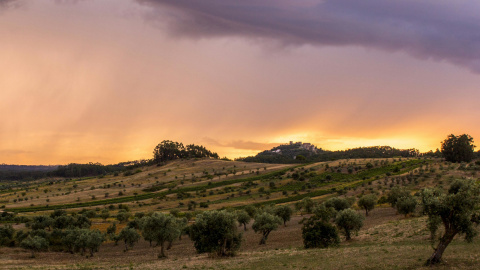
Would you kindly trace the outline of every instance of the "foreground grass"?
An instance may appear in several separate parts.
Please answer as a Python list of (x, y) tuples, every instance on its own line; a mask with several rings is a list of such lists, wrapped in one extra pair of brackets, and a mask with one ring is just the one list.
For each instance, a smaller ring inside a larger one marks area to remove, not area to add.
[(237, 257), (231, 258), (213, 259), (203, 255), (197, 256), (193, 258), (177, 260), (160, 260), (156, 262), (143, 264), (133, 263), (125, 265), (105, 265), (92, 263), (86, 264), (77, 264), (62, 266), (27, 266), (8, 268), (3, 269), (120, 269), (136, 269), (140, 270), (161, 269), (229, 269), (233, 270), (248, 269), (264, 269), (268, 270), (293, 269), (384, 269), (477, 269), (480, 264), (480, 242), (468, 244), (462, 241), (456, 241), (451, 244), (444, 255), (445, 263), (434, 267), (425, 267), (424, 263), (432, 251), (427, 242), (411, 242), (397, 243), (390, 245), (383, 245), (354, 243), (336, 248), (307, 250), (301, 249), (269, 250), (270, 251), (241, 253)]

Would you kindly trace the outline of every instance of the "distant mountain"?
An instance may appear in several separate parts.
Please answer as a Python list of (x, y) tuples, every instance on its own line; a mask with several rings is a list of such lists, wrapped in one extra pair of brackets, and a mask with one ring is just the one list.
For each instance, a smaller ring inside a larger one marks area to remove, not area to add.
[(300, 163), (324, 161), (348, 158), (379, 158), (402, 157), (414, 157), (419, 155), (419, 151), (416, 149), (398, 149), (387, 146), (364, 147), (337, 151), (330, 151), (319, 148), (310, 143), (295, 142), (297, 143), (290, 142), (289, 144), (285, 144), (275, 147), (270, 150), (266, 150), (254, 156), (236, 159), (238, 160), (248, 162), (275, 163), (281, 163), (285, 164), (294, 163)]

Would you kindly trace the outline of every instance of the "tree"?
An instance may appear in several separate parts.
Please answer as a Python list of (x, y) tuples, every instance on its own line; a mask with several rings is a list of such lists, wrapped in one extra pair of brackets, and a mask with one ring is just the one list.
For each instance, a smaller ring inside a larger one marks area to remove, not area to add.
[(302, 199), (302, 200), (295, 203), (295, 209), (296, 207), (297, 211), (301, 211), (301, 209), (304, 209), (306, 213), (312, 213), (314, 206), (315, 208), (315, 203), (310, 197), (306, 197)]
[(11, 225), (7, 225), (3, 226), (0, 226), (0, 246), (10, 246), (14, 245), (14, 237), (15, 231)]
[(387, 196), (387, 202), (391, 204), (392, 207), (395, 207), (397, 202), (399, 198), (403, 197), (407, 197), (411, 194), (408, 191), (403, 188), (397, 187), (393, 187)]
[(428, 266), (441, 262), (442, 256), (446, 248), (457, 234), (464, 234), (466, 241), (471, 242), (473, 238), (477, 233), (473, 226), (479, 223), (480, 212), (478, 209), (480, 205), (480, 189), (478, 184), (471, 180), (456, 180), (450, 187), (446, 194), (440, 190), (424, 189), (421, 194), (423, 211), (428, 217), (429, 229), (435, 234), (439, 226), (436, 224), (443, 224), (445, 230), (435, 250), (431, 256), (427, 261)]
[(150, 242), (155, 241), (157, 245), (161, 245), (161, 251), (157, 258), (165, 258), (165, 244), (169, 242), (170, 243), (179, 237), (181, 233), (181, 229), (176, 218), (171, 215), (167, 215), (159, 212), (156, 212), (150, 216), (146, 216), (142, 218), (140, 224), (141, 224), (142, 234), (145, 240)]
[(330, 246), (338, 245), (340, 241), (337, 229), (333, 225), (328, 222), (324, 221), (322, 217), (316, 215), (312, 215), (304, 224), (302, 231), (302, 236), (304, 243), (304, 248), (326, 248)]
[(82, 255), (88, 250), (90, 253), (90, 257), (94, 257), (94, 252), (98, 252), (98, 250), (101, 244), (104, 240), (104, 236), (99, 230), (79, 229), (74, 232), (78, 234), (78, 235), (75, 241), (75, 249), (80, 250)]
[(475, 147), (473, 139), (470, 135), (465, 134), (458, 136), (451, 134), (443, 141), (441, 147), (441, 151), (446, 161), (455, 162), (470, 162), (474, 157), (474, 149)]
[(41, 216), (37, 216), (33, 217), (32, 223), (30, 227), (31, 227), (32, 230), (35, 230), (48, 228), (50, 229), (53, 224), (53, 220), (54, 221), (50, 216), (42, 215)]
[(25, 239), (20, 244), (22, 248), (29, 249), (31, 252), (31, 257), (35, 259), (35, 252), (39, 252), (48, 249), (48, 243), (46, 239), (42, 237), (38, 236), (34, 236), (32, 237), (30, 236)]
[(286, 205), (281, 205), (283, 206), (279, 206), (274, 209), (274, 214), (282, 219), (283, 221), (284, 226), (286, 227), (286, 222), (290, 220), (293, 213), (293, 211), (290, 207)]
[(405, 215), (405, 217), (409, 214), (414, 212), (416, 208), (417, 202), (413, 196), (411, 195), (406, 196), (401, 197), (397, 200), (396, 207), (398, 213)]
[(73, 254), (75, 251), (77, 240), (81, 233), (80, 229), (68, 229), (63, 233), (65, 233), (63, 239), (63, 245), (66, 249), (69, 252)]
[(358, 213), (354, 210), (349, 208), (341, 211), (337, 214), (337, 216), (335, 220), (336, 225), (344, 231), (346, 238), (347, 241), (351, 239), (351, 233), (354, 232), (358, 232), (363, 225), (363, 223), (364, 217)]
[(337, 211), (339, 211), (350, 208), (351, 206), (350, 202), (347, 199), (343, 198), (336, 197), (328, 199), (325, 203), (325, 206), (328, 207), (332, 207)]
[(245, 208), (245, 210), (251, 218), (255, 217), (255, 216), (257, 213), (257, 208), (255, 206), (251, 205), (247, 205)]
[(110, 216), (110, 211), (109, 213), (108, 209), (103, 209), (101, 213), (100, 212), (100, 216), (105, 222)]
[(139, 241), (140, 237), (140, 235), (137, 231), (137, 230), (133, 228), (126, 227), (120, 232), (119, 237), (119, 239), (124, 241), (125, 245), (125, 249), (124, 250), (125, 252), (128, 251), (128, 247), (133, 247), (135, 243)]
[(191, 227), (190, 232), (190, 238), (194, 241), (194, 245), (198, 253), (213, 252), (220, 256), (225, 256), (234, 255), (234, 252), (240, 247), (242, 235), (237, 232), (236, 220), (235, 215), (224, 210), (220, 211), (207, 211), (197, 216), (196, 221)]
[(246, 225), (250, 222), (251, 218), (249, 214), (245, 211), (243, 210), (241, 210), (236, 212), (237, 218), (237, 222), (238, 220), (239, 224), (243, 224), (245, 232), (247, 229)]
[(313, 214), (320, 220), (327, 223), (330, 222), (331, 219), (334, 218), (337, 212), (333, 207), (327, 207), (324, 203), (314, 208)]
[(182, 151), (184, 151), (184, 147), (182, 143), (175, 142), (167, 140), (165, 140), (158, 144), (155, 148), (153, 153), (154, 155), (154, 161), (158, 162), (159, 163), (180, 158), (182, 155)]
[(58, 229), (65, 229), (74, 225), (75, 218), (71, 216), (64, 215), (60, 215), (55, 217), (53, 223), (53, 228)]
[(277, 229), (278, 227), (282, 222), (282, 221), (279, 217), (266, 212), (265, 212), (256, 216), (252, 228), (256, 233), (262, 233), (262, 237), (260, 243), (260, 245), (265, 244), (268, 237), (271, 232), (272, 231)]
[(377, 196), (373, 194), (369, 194), (361, 197), (358, 202), (358, 206), (366, 211), (366, 216), (370, 215), (369, 214), (369, 211), (373, 210), (377, 202)]
[(128, 221), (129, 217), (130, 219), (131, 214), (125, 210), (123, 209), (122, 209), (117, 213), (116, 218), (120, 223), (122, 223)]
[(73, 224), (73, 227), (82, 228), (86, 229), (90, 228), (91, 224), (90, 218), (89, 220), (86, 216), (82, 215), (79, 215), (81, 216), (77, 216)]

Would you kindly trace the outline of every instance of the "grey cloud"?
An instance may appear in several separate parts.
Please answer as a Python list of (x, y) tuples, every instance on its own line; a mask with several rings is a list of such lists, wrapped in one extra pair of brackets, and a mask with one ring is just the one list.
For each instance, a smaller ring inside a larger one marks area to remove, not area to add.
[(135, 0), (140, 3), (152, 7), (156, 12), (149, 14), (148, 19), (165, 23), (170, 31), (176, 35), (194, 38), (204, 38), (224, 36), (238, 36), (261, 39), (272, 39), (288, 45), (303, 45), (301, 44), (340, 46), (357, 46), (392, 51), (403, 51), (417, 58), (449, 62), (469, 69), (480, 74), (480, 2), (472, 0), (422, 0), (397, 0), (393, 1), (375, 0), (243, 0)]

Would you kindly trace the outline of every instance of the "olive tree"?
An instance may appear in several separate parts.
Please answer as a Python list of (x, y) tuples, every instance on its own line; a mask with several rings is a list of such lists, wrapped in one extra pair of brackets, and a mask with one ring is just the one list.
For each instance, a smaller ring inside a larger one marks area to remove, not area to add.
[(290, 206), (285, 205), (281, 205), (283, 206), (279, 206), (275, 207), (274, 212), (274, 214), (282, 219), (283, 221), (284, 226), (286, 227), (286, 222), (290, 221), (293, 211)]
[(44, 238), (40, 236), (32, 236), (34, 237), (29, 236), (21, 242), (20, 246), (23, 248), (28, 249), (31, 251), (31, 257), (35, 259), (35, 252), (39, 252), (48, 249), (48, 241)]
[(302, 230), (302, 236), (305, 248), (326, 248), (330, 246), (338, 245), (340, 241), (337, 230), (334, 225), (324, 220), (325, 216), (321, 216), (313, 215), (304, 224)]
[(252, 226), (253, 230), (257, 233), (257, 232), (262, 234), (262, 239), (261, 237), (260, 245), (265, 244), (268, 237), (271, 232), (272, 231), (277, 229), (278, 227), (282, 222), (282, 221), (279, 217), (266, 212), (263, 212), (255, 217), (255, 220)]
[(7, 225), (3, 226), (0, 226), (0, 246), (10, 246), (14, 245), (14, 237), (15, 231), (11, 225)]
[(237, 232), (237, 227), (235, 214), (223, 210), (221, 211), (208, 211), (198, 215), (195, 222), (190, 229), (190, 238), (194, 241), (194, 245), (198, 253), (214, 252), (219, 256), (229, 256), (234, 255), (234, 252), (240, 247), (242, 235)]
[(396, 207), (397, 202), (399, 198), (409, 196), (410, 194), (406, 189), (398, 187), (393, 187), (387, 196), (387, 202), (391, 204), (392, 207)]
[(351, 236), (352, 232), (358, 232), (363, 225), (363, 223), (364, 217), (360, 214), (358, 213), (354, 210), (349, 208), (338, 212), (337, 217), (336, 215), (335, 221), (336, 225), (344, 231), (346, 238), (347, 241), (351, 239)]
[(405, 217), (409, 214), (414, 212), (416, 208), (417, 202), (415, 198), (411, 195), (407, 195), (409, 196), (400, 197), (397, 201), (396, 204), (396, 208), (398, 212), (399, 213), (405, 215)]
[(377, 196), (373, 194), (369, 194), (369, 195), (362, 196), (357, 203), (359, 207), (365, 210), (366, 214), (366, 216), (368, 216), (370, 211), (374, 209), (378, 199), (377, 200)]
[(240, 224), (244, 226), (244, 230), (247, 231), (247, 229), (246, 225), (250, 222), (251, 218), (249, 214), (245, 211), (243, 210), (241, 210), (236, 212), (237, 220), (239, 223)]
[(179, 237), (181, 232), (180, 227), (177, 220), (174, 216), (156, 212), (150, 216), (146, 216), (141, 219), (140, 225), (144, 239), (149, 242), (154, 241), (158, 245), (160, 245), (161, 249), (160, 253), (157, 258), (165, 258), (166, 256), (165, 251), (166, 243), (172, 242)]
[(119, 234), (119, 239), (124, 241), (125, 247), (124, 251), (127, 252), (129, 247), (133, 247), (139, 240), (140, 239), (140, 235), (135, 228), (125, 227)]
[(441, 262), (442, 256), (445, 250), (457, 234), (463, 234), (469, 243), (477, 233), (473, 226), (479, 223), (480, 189), (479, 185), (470, 180), (456, 180), (450, 187), (446, 194), (440, 190), (426, 189), (421, 192), (423, 211), (428, 217), (428, 227), (434, 235), (440, 224), (443, 224), (445, 230), (438, 243), (433, 253), (427, 261), (428, 266)]
[(75, 249), (80, 250), (82, 255), (88, 250), (90, 254), (90, 258), (94, 256), (94, 252), (98, 252), (98, 250), (101, 244), (104, 240), (104, 236), (99, 230), (80, 229), (75, 231), (78, 235), (75, 241)]
[(351, 206), (350, 202), (348, 200), (344, 198), (335, 197), (329, 199), (325, 202), (325, 206), (328, 207), (332, 207), (337, 211), (342, 211), (342, 210), (350, 208)]

